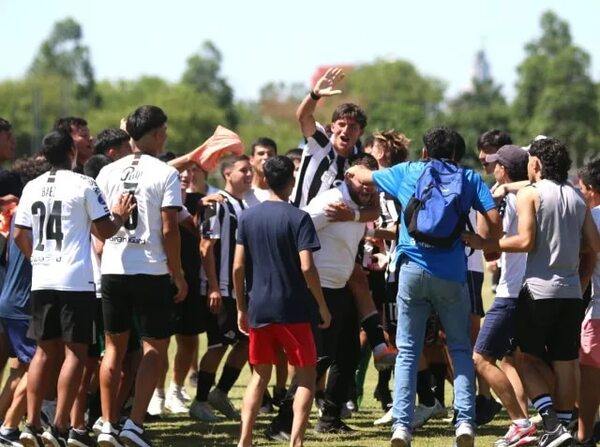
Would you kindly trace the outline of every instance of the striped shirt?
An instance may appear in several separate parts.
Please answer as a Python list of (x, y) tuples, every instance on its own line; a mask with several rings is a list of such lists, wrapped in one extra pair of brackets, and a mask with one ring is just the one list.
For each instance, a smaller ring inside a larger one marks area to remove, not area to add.
[[(206, 209), (201, 228), (202, 238), (214, 240), (215, 242), (213, 247), (215, 264), (215, 268), (221, 296), (234, 298), (232, 269), (237, 235), (238, 222), (241, 213), (246, 207), (243, 201), (236, 198), (224, 191), (218, 192), (225, 197), (223, 204), (217, 203), (213, 209)], [(201, 295), (207, 295), (208, 291), (208, 281), (204, 269), (202, 269), (200, 291)]]
[[(303, 208), (315, 197), (322, 192), (341, 185), (344, 179), (344, 171), (348, 168), (348, 163), (347, 159), (337, 154), (333, 147), (331, 140), (325, 128), (320, 123), (316, 123), (316, 130), (314, 134), (306, 139), (306, 143), (304, 147), (298, 176), (290, 199), (292, 204), (297, 207)], [(357, 154), (361, 151), (355, 146), (352, 154)]]

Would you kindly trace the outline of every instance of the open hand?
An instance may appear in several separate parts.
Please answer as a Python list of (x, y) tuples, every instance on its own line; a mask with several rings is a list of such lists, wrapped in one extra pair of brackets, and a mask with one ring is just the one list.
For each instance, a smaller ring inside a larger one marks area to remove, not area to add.
[(337, 95), (342, 93), (342, 91), (338, 89), (335, 89), (335, 87), (345, 76), (341, 68), (333, 67), (328, 69), (325, 73), (316, 83), (313, 88), (314, 93), (319, 96), (332, 96)]

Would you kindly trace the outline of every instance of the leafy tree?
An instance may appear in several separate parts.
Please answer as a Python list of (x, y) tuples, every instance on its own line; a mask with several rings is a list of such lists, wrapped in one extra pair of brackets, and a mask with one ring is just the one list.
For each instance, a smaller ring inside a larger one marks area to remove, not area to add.
[(518, 68), (517, 94), (514, 104), (514, 126), (523, 141), (528, 141), (538, 134), (551, 135), (564, 141), (569, 147), (576, 165), (582, 164), (599, 129), (599, 114), (597, 91), (590, 77), (590, 57), (587, 52), (573, 44), (568, 24), (552, 12), (548, 11), (541, 17), (542, 36), (526, 45), (526, 58)]

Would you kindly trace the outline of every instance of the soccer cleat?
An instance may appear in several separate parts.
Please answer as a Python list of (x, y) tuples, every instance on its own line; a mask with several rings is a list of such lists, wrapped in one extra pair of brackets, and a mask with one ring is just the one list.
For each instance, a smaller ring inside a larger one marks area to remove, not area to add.
[(392, 421), (392, 413), (393, 409), (391, 407), (382, 417), (374, 421), (374, 425), (378, 426), (379, 425), (391, 425)]
[(527, 427), (521, 427), (513, 423), (512, 423), (507, 432), (503, 437), (495, 442), (494, 447), (502, 447), (515, 446), (520, 441), (524, 439), (529, 437), (533, 437), (536, 433), (537, 429), (535, 425), (531, 424)]
[(373, 354), (375, 368), (379, 371), (387, 369), (394, 367), (398, 350), (395, 348), (387, 346), (376, 354)]
[(475, 432), (474, 428), (471, 423), (466, 422), (462, 422), (456, 429), (455, 434), (455, 438), (454, 447), (474, 447)]
[(131, 421), (132, 420), (128, 418), (119, 434), (119, 438), (123, 445), (127, 447), (152, 447), (152, 445), (145, 437), (145, 432), (144, 428), (137, 425)]
[(226, 394), (218, 388), (214, 388), (208, 395), (208, 402), (211, 406), (222, 414), (229, 419), (235, 420), (237, 421), (241, 419), (239, 412), (235, 408)]
[(220, 420), (214, 413), (210, 405), (206, 402), (201, 402), (195, 399), (194, 400), (189, 411), (190, 417), (199, 420), (203, 422), (214, 423), (218, 422)]
[(411, 436), (410, 432), (407, 428), (403, 426), (398, 426), (394, 431), (392, 435), (391, 442), (391, 447), (411, 447)]
[(430, 407), (423, 405), (419, 405), (415, 408), (411, 422), (411, 429), (421, 428), (423, 425), (437, 413), (444, 409), (437, 399), (435, 399), (434, 405)]
[(322, 434), (350, 434), (355, 433), (355, 430), (350, 427), (343, 422), (338, 418), (330, 420), (324, 420), (320, 417), (315, 427), (315, 432)]
[(544, 433), (540, 436), (538, 445), (541, 447), (549, 447), (570, 446), (573, 439), (570, 433), (560, 424), (559, 424), (554, 431)]

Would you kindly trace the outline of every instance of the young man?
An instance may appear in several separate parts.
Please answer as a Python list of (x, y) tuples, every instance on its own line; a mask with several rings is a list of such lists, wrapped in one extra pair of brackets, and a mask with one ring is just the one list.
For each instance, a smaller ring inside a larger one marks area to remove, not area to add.
[[(527, 401), (520, 402), (513, 387), (514, 382), (517, 390), (522, 391), (522, 385), (517, 375), (509, 378), (505, 372), (497, 366), (496, 362), (507, 356), (512, 356), (514, 349), (515, 321), (518, 296), (523, 283), (526, 260), (526, 253), (503, 253), (501, 257), (502, 271), (496, 291), (496, 299), (487, 314), (475, 344), (473, 359), (477, 373), (489, 384), (505, 407), (512, 422), (509, 430), (503, 438), (505, 443), (497, 445), (511, 446), (535, 434), (536, 429), (527, 418)], [(504, 145), (495, 154), (487, 155), (485, 161), (494, 165), (494, 175), (496, 182), (500, 185), (527, 179), (528, 152), (518, 146)], [(500, 203), (499, 210), (502, 220), (504, 237), (511, 237), (517, 233), (518, 223), (515, 194), (509, 193)]]
[[(600, 251), (600, 237), (590, 213), (580, 195), (568, 181), (568, 172), (571, 162), (566, 146), (557, 139), (547, 138), (532, 142), (529, 151), (528, 176), (532, 185), (521, 189), (517, 195), (518, 232), (514, 236), (497, 240), (486, 240), (474, 234), (466, 234), (462, 237), (468, 245), (493, 252), (528, 252), (524, 285), (520, 293), (517, 311), (517, 343), (522, 353), (518, 368), (529, 398), (542, 417), (545, 431), (538, 442), (541, 447), (570, 445), (572, 437), (563, 425), (570, 421), (576, 397), (576, 374), (578, 354), (578, 342), (582, 311), (582, 292), (578, 273), (580, 245), (596, 252)], [(553, 391), (545, 379), (548, 375), (556, 377)]]
[(132, 150), (130, 141), (130, 137), (128, 133), (121, 129), (111, 128), (107, 128), (100, 132), (96, 137), (93, 143), (94, 153), (96, 155), (100, 154), (105, 155), (113, 161), (117, 160), (131, 154)]
[[(263, 394), (270, 379), (272, 367), (278, 360), (278, 349), (284, 349), (289, 363), (295, 367), (298, 387), (294, 401), (294, 422), (290, 438), (290, 446), (297, 447), (302, 445), (312, 403), (316, 376), (316, 350), (311, 326), (316, 302), (322, 323), (318, 326), (324, 329), (328, 327), (331, 317), (323, 296), (312, 253), (320, 248), (316, 232), (309, 215), (287, 203), (294, 184), (294, 164), (287, 157), (277, 156), (264, 163), (264, 174), (268, 187), (272, 192), (268, 200), (244, 212), (239, 224), (233, 272), (237, 300), (239, 329), (249, 335), (250, 344), (249, 355), (250, 362), (253, 366), (253, 376), (245, 392), (242, 410), (242, 426), (239, 447), (252, 447), (252, 432)], [(284, 268), (281, 263), (282, 258), (287, 260)], [(248, 303), (244, 279), (248, 287)]]
[(62, 117), (57, 120), (54, 125), (54, 130), (61, 130), (69, 133), (73, 140), (77, 153), (76, 163), (73, 170), (78, 173), (82, 173), (84, 164), (93, 154), (92, 142), (93, 140), (89, 130), (87, 121), (85, 119), (77, 117)]
[(245, 200), (249, 207), (253, 206), (266, 200), (270, 197), (269, 189), (264, 174), (263, 167), (265, 162), (277, 154), (277, 145), (273, 139), (266, 137), (260, 137), (251, 144), (251, 151), (250, 162), (253, 168), (254, 173), (252, 185), (252, 189), (245, 195)]
[[(37, 341), (38, 345), (29, 369), (27, 391), (28, 423), (20, 437), (23, 445), (38, 446), (40, 434), (45, 443), (58, 446), (66, 445), (70, 425), (69, 416), (81, 378), (89, 344), (92, 340), (95, 304), (93, 272), (90, 261), (90, 229), (101, 238), (112, 237), (130, 213), (131, 198), (119, 196), (112, 209), (113, 221), (100, 189), (92, 179), (69, 171), (77, 158), (77, 151), (69, 134), (62, 131), (54, 131), (46, 135), (42, 143), (42, 152), (52, 168), (50, 172), (40, 176), (26, 185), (16, 214), (14, 238), (17, 245), (32, 264), (31, 308), (32, 320), (28, 335)], [(65, 357), (58, 379), (56, 418), (49, 430), (41, 434), (40, 410), (48, 382), (44, 377), (53, 359), (61, 355), (63, 349)]]
[[(400, 353), (397, 358), (395, 369), (393, 416), (394, 428), (391, 442), (393, 447), (406, 447), (411, 445), (410, 424), (413, 416), (418, 360), (422, 351), (425, 334), (425, 326), (432, 307), (438, 312), (447, 336), (448, 346), (453, 362), (455, 377), (454, 382), (455, 408), (457, 412), (456, 443), (458, 447), (470, 447), (474, 445), (474, 373), (468, 329), (469, 325), (469, 300), (466, 284), (466, 262), (463, 243), (457, 238), (449, 248), (439, 248), (416, 240), (408, 234), (406, 221), (402, 219), (400, 238), (398, 246), (399, 264), (399, 286), (397, 300), (398, 321), (396, 343)], [(379, 190), (385, 192), (399, 200), (404, 210), (415, 193), (417, 184), (429, 162), (423, 161), (402, 163), (388, 169), (372, 172), (360, 166), (352, 167), (346, 175), (366, 184), (375, 184)], [(490, 230), (498, 234), (499, 219), (492, 196), (478, 173), (469, 169), (464, 169), (464, 181), (459, 203), (462, 213), (466, 214), (471, 207), (482, 213), (482, 230), (486, 235)], [(453, 130), (441, 127), (428, 130), (424, 137), (424, 157), (445, 162), (446, 167), (465, 149), (464, 139)]]
[[(578, 431), (575, 446), (595, 446), (596, 444), (593, 438), (595, 416), (600, 402), (600, 269), (600, 259), (596, 253), (590, 262), (591, 277), (582, 278), (582, 289), (587, 289), (586, 283), (591, 282), (591, 300), (586, 312), (581, 328), (580, 352), (579, 357), (581, 376), (579, 399), (579, 416)], [(595, 159), (579, 170), (579, 186), (593, 217), (596, 227), (600, 230), (600, 159)]]
[[(165, 357), (172, 330), (173, 301), (180, 302), (187, 295), (187, 284), (181, 269), (178, 213), (182, 206), (178, 172), (155, 157), (163, 151), (167, 135), (167, 117), (161, 109), (155, 106), (141, 106), (127, 117), (127, 130), (134, 142), (134, 153), (110, 164), (101, 170), (97, 182), (111, 204), (125, 192), (136, 200), (137, 208), (116, 235), (106, 240), (103, 249), (101, 267), (102, 277), (101, 281), (106, 347), (100, 370), (100, 380), (103, 426), (97, 442), (104, 447), (118, 445), (120, 441), (131, 446), (150, 446), (144, 435), (143, 421), (159, 374), (158, 363)], [(139, 331), (143, 344), (143, 356), (137, 372), (133, 406), (129, 417), (119, 434), (117, 427), (119, 416), (116, 400), (121, 369), (127, 349), (133, 317), (139, 321)]]
[[(206, 211), (202, 225), (202, 238), (200, 247), (203, 266), (201, 284), (201, 294), (206, 303), (205, 307), (208, 348), (200, 362), (198, 374), (197, 394), (190, 408), (190, 416), (206, 422), (215, 422), (219, 420), (211, 408), (215, 408), (229, 419), (239, 420), (239, 414), (232, 404), (227, 395), (237, 380), (248, 358), (248, 338), (239, 331), (237, 324), (236, 296), (233, 289), (233, 280), (231, 274), (236, 233), (240, 214), (246, 207), (242, 197), (251, 189), (253, 173), (248, 157), (244, 155), (224, 157), (221, 163), (221, 173), (225, 181), (225, 189), (220, 193), (224, 198), (223, 203), (217, 203), (213, 213)], [(211, 391), (218, 367), (229, 346), (232, 346), (217, 386)]]
[(494, 154), (503, 146), (512, 144), (512, 140), (509, 134), (504, 131), (496, 129), (492, 129), (485, 132), (480, 135), (477, 142), (478, 153), (478, 157), (486, 174), (493, 174), (495, 166), (494, 162), (486, 161), (486, 156)]

